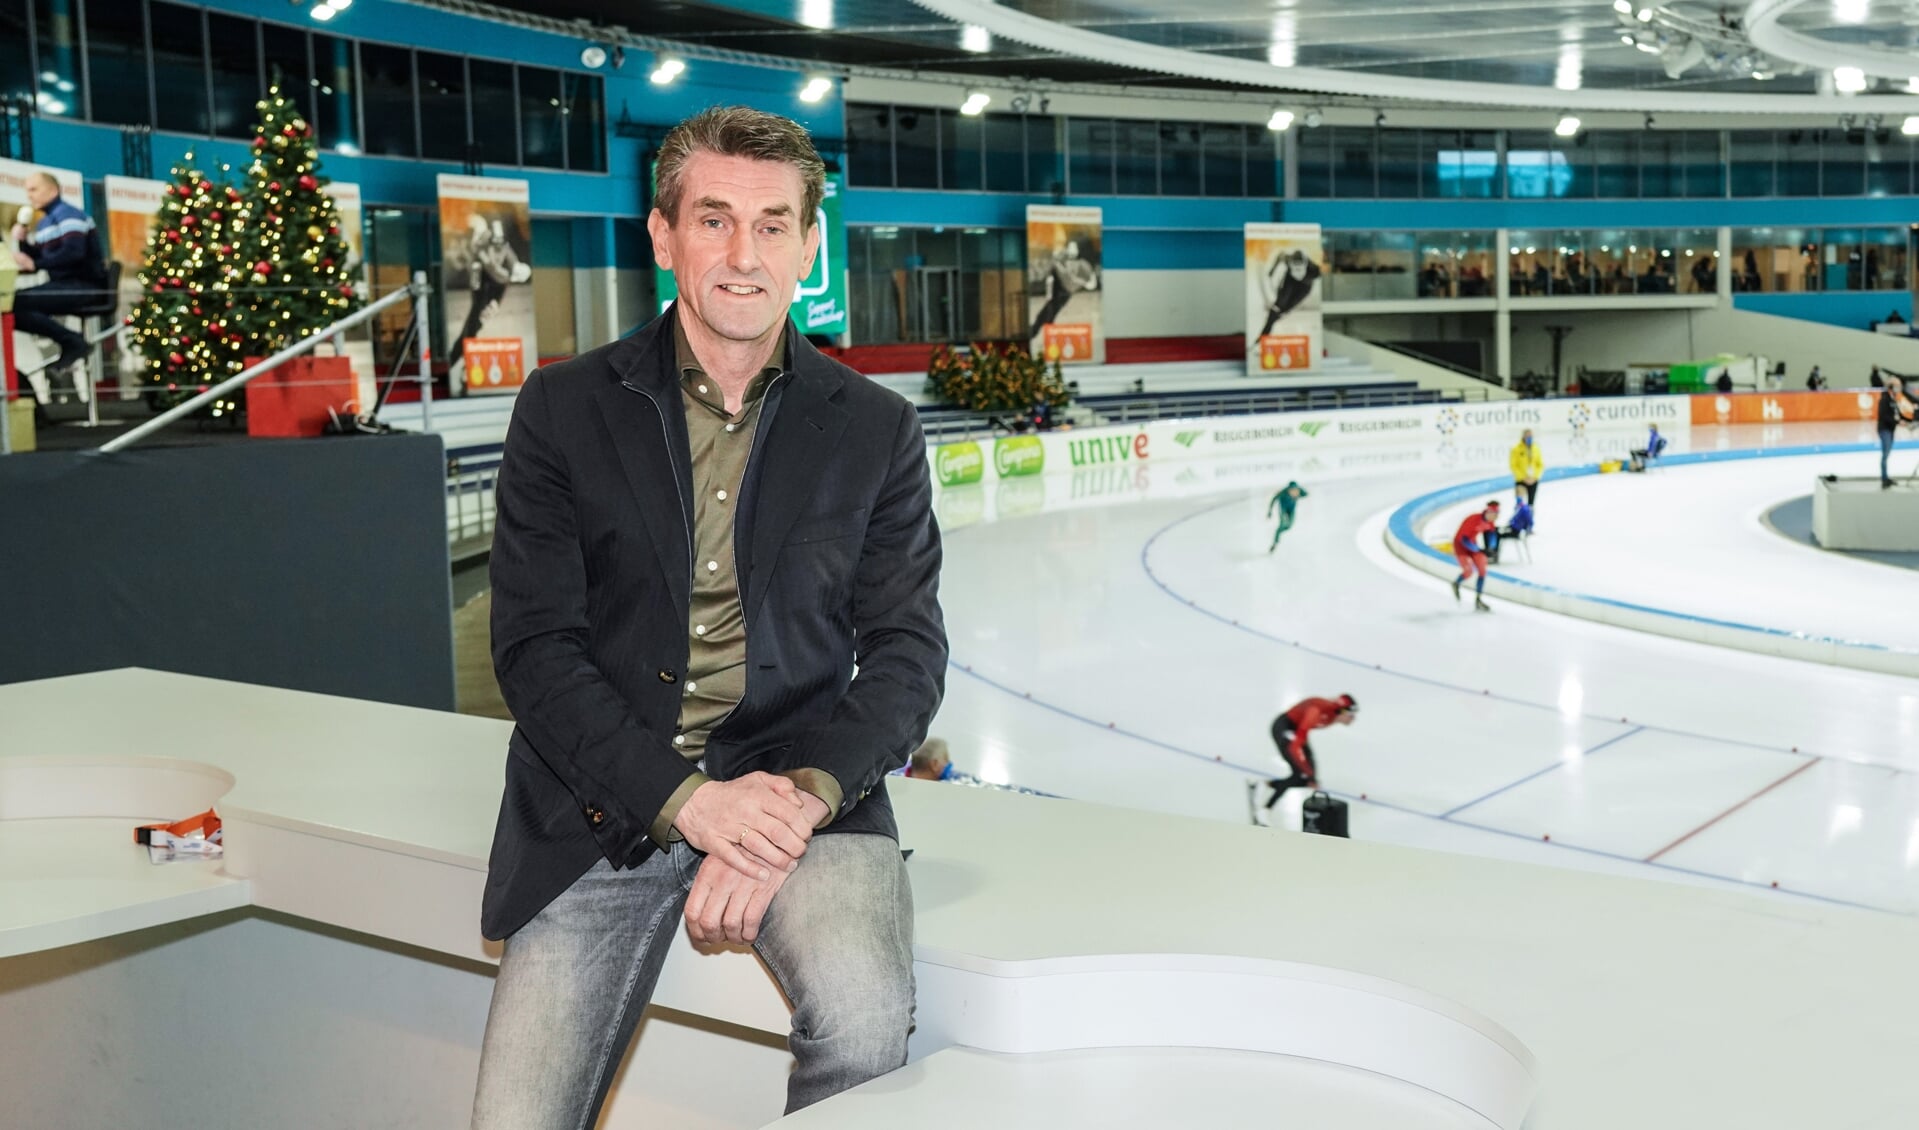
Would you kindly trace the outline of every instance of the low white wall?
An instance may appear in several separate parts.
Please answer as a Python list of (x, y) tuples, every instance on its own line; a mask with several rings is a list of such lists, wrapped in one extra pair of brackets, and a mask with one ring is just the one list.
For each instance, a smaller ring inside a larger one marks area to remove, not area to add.
[(1102, 312), (1108, 338), (1197, 336), (1245, 333), (1245, 273), (1241, 269), (1223, 270), (1107, 270), (1103, 276), (1104, 296)]

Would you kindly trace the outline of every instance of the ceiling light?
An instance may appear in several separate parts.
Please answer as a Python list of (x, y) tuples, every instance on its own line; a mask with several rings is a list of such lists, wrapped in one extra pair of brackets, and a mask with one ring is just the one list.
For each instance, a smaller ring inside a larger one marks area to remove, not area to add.
[(1631, 0), (1614, 0), (1613, 8), (1617, 12), (1623, 15), (1630, 15), (1633, 11)]
[(1908, 92), (1919, 94), (1919, 76), (1915, 76), (1908, 79)]
[(1622, 43), (1629, 46), (1637, 46), (1635, 37), (1629, 33), (1622, 33), (1620, 37)]
[(963, 50), (974, 53), (984, 53), (991, 50), (992, 42), (991, 32), (986, 28), (978, 25), (965, 25), (961, 38), (961, 46)]
[(1831, 72), (1835, 91), (1844, 94), (1861, 93), (1867, 89), (1867, 79), (1862, 69), (1855, 67), (1838, 67)]
[(1267, 123), (1267, 128), (1272, 131), (1283, 132), (1290, 128), (1294, 120), (1294, 114), (1289, 110), (1277, 107), (1272, 113)]
[(589, 45), (581, 51), (580, 58), (581, 64), (590, 69), (596, 69), (604, 65), (607, 60), (607, 53), (604, 47), (597, 45)]
[(799, 96), (802, 102), (812, 104), (820, 102), (833, 88), (833, 80), (825, 76), (812, 76), (802, 90)]
[(1649, 23), (1653, 17), (1653, 11), (1649, 8), (1640, 8), (1636, 14), (1637, 20), (1642, 23)]
[(1919, 116), (1909, 116), (1904, 119), (1901, 128), (1901, 133), (1908, 136), (1912, 136), (1919, 135)]
[(965, 101), (960, 108), (960, 113), (967, 116), (976, 116), (982, 113), (991, 100), (991, 96), (987, 92), (975, 90), (969, 93)]
[(330, 21), (336, 14), (336, 9), (326, 3), (320, 3), (310, 9), (310, 14), (313, 19), (322, 22)]
[(1574, 137), (1578, 132), (1582, 123), (1578, 117), (1567, 114), (1560, 117), (1554, 129), (1555, 136), (1565, 138)]
[(670, 83), (686, 70), (685, 62), (676, 58), (667, 57), (661, 60), (650, 76), (651, 82), (656, 85), (665, 85)]
[(338, 12), (343, 12), (349, 9), (355, 0), (325, 0)]
[(1303, 116), (1302, 121), (1305, 126), (1309, 128), (1315, 128), (1321, 125), (1323, 121), (1323, 113), (1318, 109), (1310, 109)]
[(1582, 85), (1583, 71), (1583, 53), (1580, 45), (1575, 43), (1562, 45), (1559, 52), (1554, 81), (1555, 89), (1570, 91), (1580, 89)]
[(833, 19), (833, 0), (801, 0), (800, 9), (800, 23), (807, 27), (817, 29), (830, 29), (834, 26)]
[(1282, 10), (1274, 16), (1271, 31), (1270, 44), (1267, 54), (1268, 64), (1278, 67), (1291, 67), (1296, 64), (1298, 36), (1296, 18), (1292, 12)]
[(1857, 25), (1867, 23), (1870, 13), (1870, 0), (1832, 0), (1832, 17), (1835, 23)]

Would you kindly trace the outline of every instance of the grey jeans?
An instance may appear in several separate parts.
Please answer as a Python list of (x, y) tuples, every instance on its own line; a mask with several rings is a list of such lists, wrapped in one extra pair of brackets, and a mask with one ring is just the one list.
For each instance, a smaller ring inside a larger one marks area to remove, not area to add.
[[(678, 842), (635, 869), (615, 871), (604, 859), (506, 942), (484, 1037), (473, 1121), (474, 1130), (586, 1130), (593, 1125), (655, 985), (667, 952), (683, 928), (681, 912), (703, 856)], [(797, 1062), (787, 1088), (789, 1113), (904, 1065), (913, 1005), (912, 894), (897, 844), (886, 836), (848, 833), (817, 836), (768, 908), (755, 948), (794, 1006), (789, 1046)]]

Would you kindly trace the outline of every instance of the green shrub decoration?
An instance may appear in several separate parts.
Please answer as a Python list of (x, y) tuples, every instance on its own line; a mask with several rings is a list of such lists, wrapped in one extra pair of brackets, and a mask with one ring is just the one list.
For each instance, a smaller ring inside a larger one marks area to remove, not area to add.
[(974, 346), (969, 353), (960, 353), (945, 344), (935, 350), (929, 363), (927, 391), (944, 403), (978, 412), (1010, 412), (1028, 409), (1041, 399), (1054, 408), (1064, 408), (1070, 400), (1058, 362), (1047, 365), (1016, 345), (997, 346), (991, 343)]

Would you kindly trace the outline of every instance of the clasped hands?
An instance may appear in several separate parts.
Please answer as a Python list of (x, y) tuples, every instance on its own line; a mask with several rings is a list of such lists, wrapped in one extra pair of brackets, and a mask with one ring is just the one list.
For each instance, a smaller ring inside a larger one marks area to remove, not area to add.
[(796, 869), (816, 827), (828, 814), (825, 800), (803, 790), (785, 777), (756, 771), (729, 782), (710, 781), (698, 787), (685, 802), (673, 823), (689, 844), (705, 855), (684, 909), (689, 933), (696, 942), (754, 942), (767, 908), (785, 880)]

